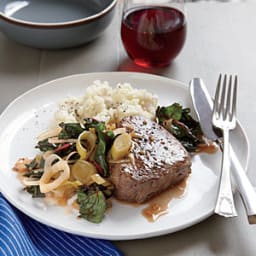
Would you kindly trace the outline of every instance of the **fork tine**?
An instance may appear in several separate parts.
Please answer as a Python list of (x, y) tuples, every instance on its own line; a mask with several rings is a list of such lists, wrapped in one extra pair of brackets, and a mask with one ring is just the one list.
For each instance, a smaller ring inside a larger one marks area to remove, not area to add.
[[(229, 118), (230, 121), (232, 117), (232, 111), (233, 101), (234, 99), (232, 94), (231, 96), (232, 90), (232, 75), (230, 75), (229, 78), (229, 80), (227, 92), (227, 100), (225, 112), (224, 119)], [(232, 95), (232, 99), (231, 101), (231, 97)]]
[(237, 76), (236, 74), (234, 81), (235, 79), (234, 83), (233, 92), (232, 99), (231, 114), (231, 121), (234, 117), (235, 115), (236, 117), (236, 112), (237, 96), (237, 89), (238, 81)]
[(227, 80), (227, 76), (225, 73), (224, 77), (224, 81), (223, 81), (220, 93), (220, 116), (221, 114), (224, 119), (226, 118), (225, 104), (226, 102), (226, 92)]
[(220, 91), (222, 76), (220, 73), (218, 80), (215, 94), (214, 101), (213, 113), (216, 113), (219, 117), (220, 103)]

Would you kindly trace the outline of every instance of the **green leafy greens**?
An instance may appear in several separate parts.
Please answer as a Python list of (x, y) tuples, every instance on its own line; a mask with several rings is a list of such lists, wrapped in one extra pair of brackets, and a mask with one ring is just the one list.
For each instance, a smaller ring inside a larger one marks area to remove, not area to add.
[(190, 114), (190, 108), (183, 108), (179, 103), (175, 103), (171, 105), (166, 107), (158, 107), (156, 111), (156, 116), (160, 125), (161, 125), (165, 128), (181, 142), (188, 152), (195, 152), (199, 144), (203, 143), (202, 136), (203, 138), (203, 133), (201, 129), (200, 125), (198, 121), (194, 120)]
[(48, 139), (44, 139), (44, 140), (39, 141), (36, 146), (36, 148), (37, 148), (42, 152), (44, 152), (54, 150), (57, 148), (57, 145), (50, 143), (49, 143)]
[(106, 131), (105, 123), (103, 122), (99, 122), (94, 119), (88, 118), (86, 119), (85, 120), (85, 126), (87, 129), (94, 128), (96, 132), (98, 138), (96, 151), (94, 157), (95, 164), (100, 174), (104, 177), (108, 177), (109, 173), (108, 166), (106, 158), (108, 149), (110, 144), (113, 142), (114, 136), (113, 132), (109, 131)]
[(58, 136), (59, 139), (75, 139), (79, 137), (79, 136), (84, 130), (79, 123), (60, 123), (59, 125), (62, 129)]
[[(44, 159), (40, 156), (36, 156), (29, 164), (26, 164), (26, 167), (27, 171), (22, 175), (25, 177), (35, 180), (39, 180), (43, 174)], [(32, 186), (26, 186), (24, 190), (31, 194), (33, 198), (40, 198), (45, 197), (45, 194), (41, 193), (40, 189), (38, 185), (34, 185)]]
[(33, 186), (28, 186), (24, 188), (26, 189), (23, 189), (32, 195), (32, 198), (41, 198), (45, 197), (45, 194), (43, 193), (41, 193), (40, 189), (41, 188), (37, 185)]
[(94, 183), (95, 184), (93, 184), (89, 186), (81, 186), (78, 191), (77, 194), (77, 201), (80, 207), (79, 212), (81, 217), (91, 222), (96, 223), (100, 223), (102, 220), (104, 216), (107, 206), (106, 198), (103, 191), (100, 190), (100, 186)]

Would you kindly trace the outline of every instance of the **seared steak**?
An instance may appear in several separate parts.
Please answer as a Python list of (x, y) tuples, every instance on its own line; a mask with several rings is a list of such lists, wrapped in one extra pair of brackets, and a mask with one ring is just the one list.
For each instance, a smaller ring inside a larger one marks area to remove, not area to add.
[(132, 145), (130, 157), (116, 162), (110, 161), (109, 165), (110, 169), (110, 178), (115, 187), (115, 195), (118, 199), (130, 202), (142, 203), (184, 179), (190, 172), (191, 162), (191, 158), (180, 142), (167, 131), (157, 123), (140, 116), (130, 116), (121, 120), (120, 127), (123, 127), (132, 134)]

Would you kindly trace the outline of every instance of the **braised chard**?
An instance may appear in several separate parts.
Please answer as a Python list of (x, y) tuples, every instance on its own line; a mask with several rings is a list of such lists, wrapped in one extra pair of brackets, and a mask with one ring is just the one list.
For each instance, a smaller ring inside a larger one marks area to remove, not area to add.
[(156, 111), (156, 116), (160, 125), (164, 127), (180, 141), (187, 150), (189, 152), (195, 152), (199, 144), (204, 143), (203, 139), (203, 133), (200, 126), (199, 122), (193, 119), (190, 113), (190, 108), (183, 108), (179, 103), (175, 103), (171, 105), (166, 107), (158, 107)]
[(94, 183), (95, 184), (93, 184), (89, 186), (81, 186), (78, 191), (77, 194), (77, 201), (79, 205), (79, 209), (80, 217), (81, 217), (91, 222), (96, 223), (100, 223), (102, 220), (104, 216), (105, 212), (107, 208), (106, 198), (103, 192), (98, 185)]

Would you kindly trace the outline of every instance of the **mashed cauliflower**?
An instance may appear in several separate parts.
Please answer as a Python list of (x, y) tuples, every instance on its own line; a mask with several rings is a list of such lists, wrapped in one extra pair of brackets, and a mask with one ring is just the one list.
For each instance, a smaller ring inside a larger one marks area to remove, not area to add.
[(69, 98), (60, 104), (55, 116), (58, 123), (61, 122), (78, 122), (86, 117), (90, 117), (109, 123), (114, 123), (120, 121), (124, 116), (141, 115), (150, 119), (154, 119), (156, 110), (158, 103), (158, 99), (156, 95), (154, 95), (143, 89), (135, 89), (129, 83), (117, 84), (115, 88), (111, 87), (108, 82), (104, 81), (104, 82), (98, 80), (93, 82), (93, 84), (87, 88), (83, 97), (79, 98)]

